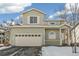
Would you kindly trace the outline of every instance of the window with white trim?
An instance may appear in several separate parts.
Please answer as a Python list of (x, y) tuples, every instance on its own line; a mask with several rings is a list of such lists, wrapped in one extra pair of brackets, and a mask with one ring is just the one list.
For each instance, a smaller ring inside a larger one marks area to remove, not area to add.
[(56, 39), (56, 33), (54, 32), (49, 32), (48, 34), (48, 38), (51, 39)]
[(31, 16), (30, 19), (30, 24), (37, 24), (37, 17), (33, 16)]

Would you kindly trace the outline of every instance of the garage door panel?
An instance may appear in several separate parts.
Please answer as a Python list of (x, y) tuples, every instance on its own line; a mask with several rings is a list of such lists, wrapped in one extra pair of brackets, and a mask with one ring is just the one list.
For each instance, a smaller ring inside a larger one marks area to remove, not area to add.
[[(41, 33), (39, 36), (35, 36), (31, 35), (26, 37), (25, 36), (21, 37), (17, 37), (19, 36), (15, 37), (15, 45), (20, 46), (41, 46), (42, 44), (42, 38)], [(32, 36), (33, 36), (33, 37), (32, 38)]]

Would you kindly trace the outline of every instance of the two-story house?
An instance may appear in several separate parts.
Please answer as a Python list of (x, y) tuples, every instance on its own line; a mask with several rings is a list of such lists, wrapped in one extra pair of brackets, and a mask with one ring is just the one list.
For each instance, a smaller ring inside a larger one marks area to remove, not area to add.
[(66, 37), (65, 32), (66, 27), (68, 27), (65, 23), (64, 25), (65, 21), (63, 20), (50, 20), (48, 19), (47, 21), (46, 16), (47, 15), (43, 12), (37, 9), (33, 8), (30, 9), (21, 13), (20, 18), (22, 22), (22, 24), (20, 25), (16, 25), (8, 27), (10, 28), (10, 43), (11, 45), (20, 46), (35, 46), (50, 45), (62, 45), (64, 40), (65, 40), (65, 35)]

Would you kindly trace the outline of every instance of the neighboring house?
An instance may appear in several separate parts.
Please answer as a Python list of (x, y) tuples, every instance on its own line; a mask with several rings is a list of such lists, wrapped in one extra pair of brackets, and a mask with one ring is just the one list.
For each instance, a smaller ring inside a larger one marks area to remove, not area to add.
[(72, 42), (69, 42), (70, 38), (69, 35), (67, 35), (69, 32), (69, 30), (67, 30), (69, 27), (69, 25), (65, 24), (65, 21), (63, 20), (50, 20), (48, 19), (47, 21), (46, 16), (47, 15), (43, 12), (37, 9), (33, 8), (31, 9), (30, 9), (27, 11), (21, 13), (20, 18), (22, 22), (22, 24), (21, 25), (17, 25), (9, 26), (10, 30), (10, 34), (9, 32), (10, 36), (9, 35), (10, 39), (9, 42), (11, 45), (18, 46), (36, 46), (51, 45), (62, 45), (64, 43), (65, 44), (69, 44)]
[[(76, 41), (77, 44), (79, 44), (79, 23), (78, 23), (71, 29), (71, 35), (73, 36), (71, 38), (72, 39), (72, 44), (75, 43), (75, 41)], [(75, 34), (74, 31), (75, 31)], [(76, 40), (75, 40), (76, 39)]]
[(3, 44), (4, 42), (4, 35), (5, 37), (4, 32), (6, 32), (2, 29), (0, 29), (0, 44)]
[(4, 28), (1, 27), (0, 30), (0, 44), (5, 44), (3, 45), (9, 44), (9, 34), (10, 32)]

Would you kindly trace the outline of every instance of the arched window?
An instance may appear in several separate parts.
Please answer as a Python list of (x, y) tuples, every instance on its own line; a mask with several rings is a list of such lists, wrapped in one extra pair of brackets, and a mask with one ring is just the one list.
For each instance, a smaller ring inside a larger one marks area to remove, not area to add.
[(52, 31), (48, 33), (48, 38), (51, 39), (56, 39), (56, 33)]

